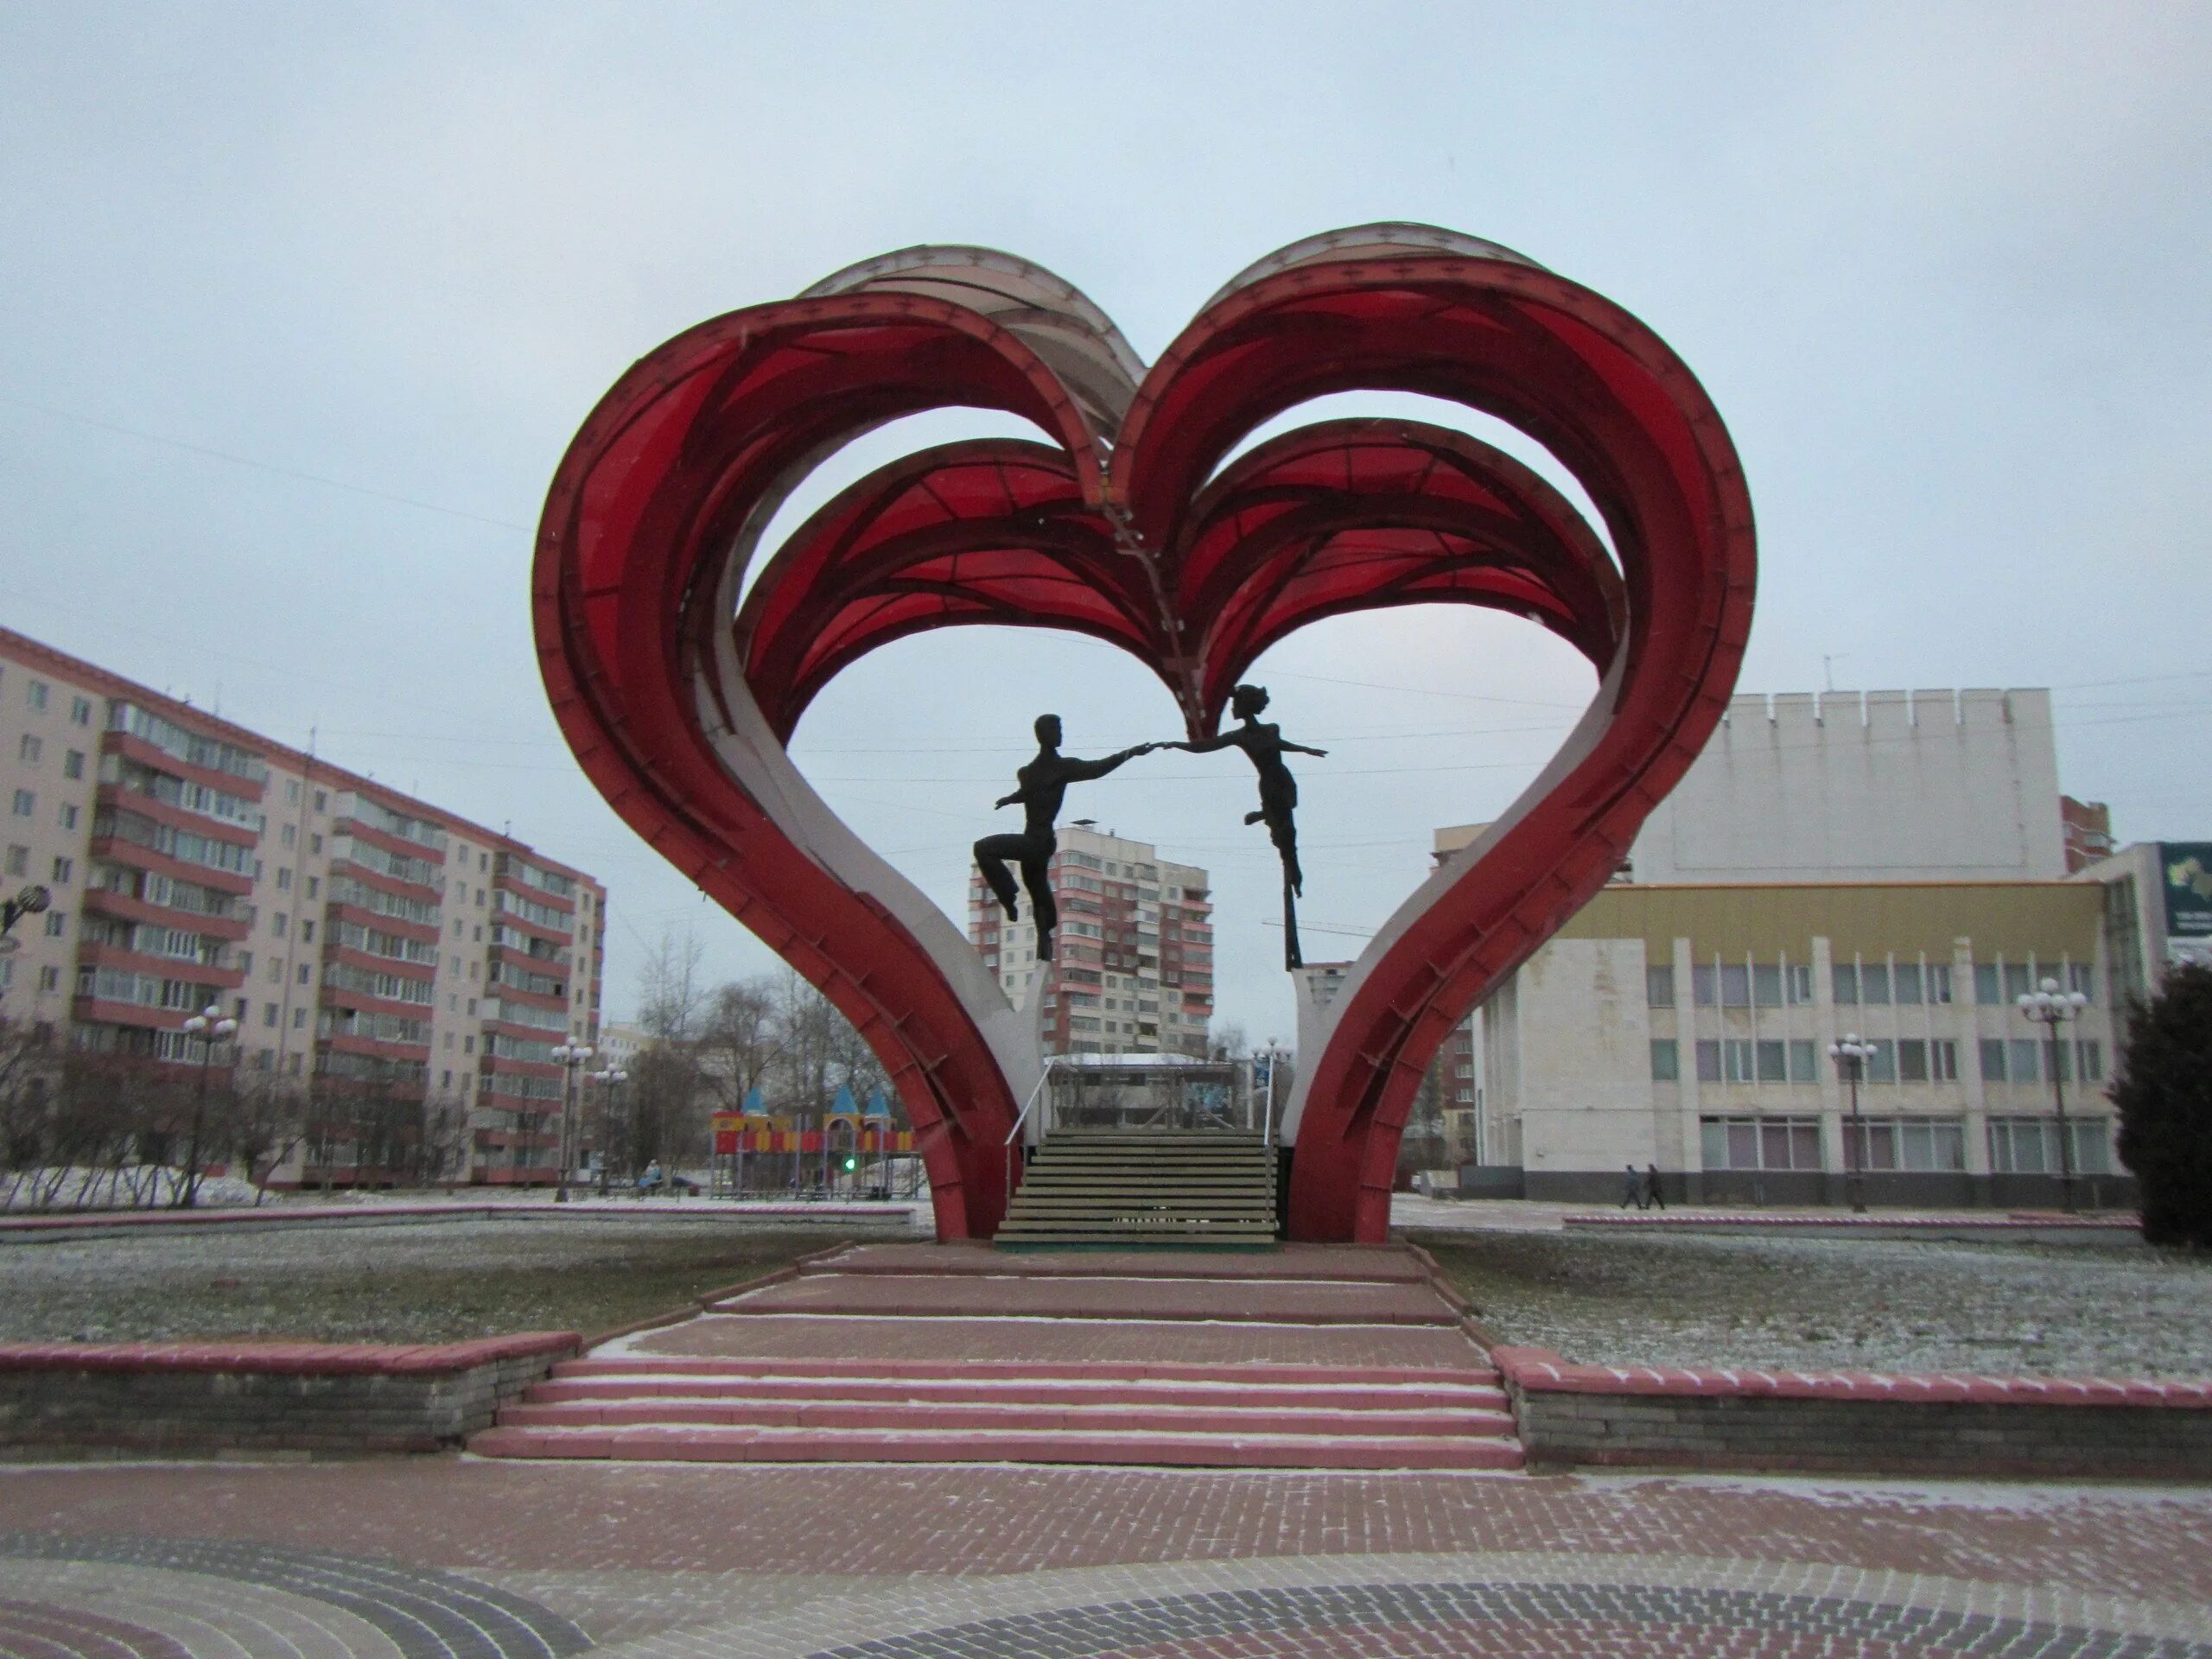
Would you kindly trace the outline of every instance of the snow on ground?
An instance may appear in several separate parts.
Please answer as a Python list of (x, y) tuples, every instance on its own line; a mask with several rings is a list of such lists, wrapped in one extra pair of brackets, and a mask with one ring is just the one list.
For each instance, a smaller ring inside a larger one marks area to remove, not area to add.
[(2017, 1240), (1965, 1243), (1729, 1236), (1627, 1236), (1526, 1232), (1417, 1236), (1472, 1300), (1484, 1325), (1506, 1342), (1551, 1348), (1583, 1363), (2193, 1378), (2212, 1376), (2212, 1257), (2154, 1249), (2125, 1233), (2109, 1243), (2053, 1244)]
[[(167, 1165), (137, 1164), (111, 1167), (35, 1167), (0, 1174), (0, 1211), (161, 1209), (174, 1205), (183, 1182), (182, 1172)], [(201, 1176), (194, 1194), (194, 1208), (251, 1206), (262, 1203), (264, 1194), (251, 1182), (232, 1176)]]
[(259, 1333), (332, 1339), (447, 1340), (521, 1329), (601, 1329), (654, 1313), (850, 1235), (850, 1230), (739, 1220), (718, 1228), (693, 1218), (597, 1217), (397, 1221), (376, 1225), (167, 1228), (87, 1239), (0, 1239), (0, 1339), (130, 1340)]

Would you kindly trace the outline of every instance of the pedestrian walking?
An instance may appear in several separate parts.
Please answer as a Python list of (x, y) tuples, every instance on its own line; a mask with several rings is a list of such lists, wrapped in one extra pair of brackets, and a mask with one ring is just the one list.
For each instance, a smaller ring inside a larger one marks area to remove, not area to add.
[(1643, 1178), (1639, 1175), (1632, 1164), (1624, 1165), (1624, 1181), (1620, 1207), (1626, 1208), (1632, 1203), (1640, 1211), (1646, 1207)]
[(1649, 1166), (1643, 1179), (1643, 1202), (1639, 1204), (1639, 1208), (1654, 1205), (1663, 1211), (1666, 1207), (1662, 1189), (1660, 1173), (1655, 1163)]

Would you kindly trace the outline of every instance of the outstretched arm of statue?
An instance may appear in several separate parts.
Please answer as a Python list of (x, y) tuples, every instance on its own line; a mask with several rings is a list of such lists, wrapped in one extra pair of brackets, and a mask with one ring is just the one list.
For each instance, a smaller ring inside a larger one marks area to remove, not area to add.
[(1128, 760), (1150, 752), (1156, 746), (1148, 743), (1137, 745), (1114, 754), (1093, 760), (1070, 760), (1065, 763), (1065, 775), (1067, 781), (1087, 781), (1103, 777), (1116, 769)]
[(1160, 746), (1196, 754), (1201, 754), (1217, 752), (1226, 747), (1239, 747), (1237, 736), (1233, 731), (1205, 739), (1169, 742)]
[(995, 808), (1002, 808), (1024, 802), (1027, 798), (1023, 791), (1018, 790), (1000, 798), (995, 802)]
[(1328, 753), (1326, 750), (1307, 747), (1284, 740), (1280, 743), (1280, 747), (1286, 752), (1300, 753), (1323, 759)]

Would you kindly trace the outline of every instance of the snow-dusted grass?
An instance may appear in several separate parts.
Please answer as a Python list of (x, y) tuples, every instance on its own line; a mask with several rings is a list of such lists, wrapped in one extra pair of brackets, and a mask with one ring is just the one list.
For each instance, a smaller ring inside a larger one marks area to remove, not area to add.
[(1553, 1349), (1578, 1362), (2189, 1378), (2212, 1376), (2212, 1258), (2154, 1250), (2128, 1235), (2099, 1244), (1497, 1232), (1482, 1236), (1415, 1233), (1503, 1341)]
[[(151, 1164), (135, 1164), (108, 1167), (78, 1166), (34, 1168), (0, 1173), (0, 1211), (63, 1211), (168, 1208), (175, 1205), (184, 1183), (183, 1172), (173, 1166)], [(194, 1194), (194, 1208), (254, 1206), (263, 1201), (264, 1194), (250, 1182), (232, 1176), (202, 1176)]]
[(767, 1227), (734, 1221), (725, 1227), (694, 1219), (547, 1218), (424, 1221), (370, 1226), (164, 1230), (150, 1235), (38, 1243), (0, 1243), (0, 1339), (132, 1340), (248, 1335), (396, 1342), (459, 1340), (522, 1330), (573, 1329), (592, 1333), (672, 1309), (711, 1289), (751, 1279), (848, 1236), (834, 1227)]

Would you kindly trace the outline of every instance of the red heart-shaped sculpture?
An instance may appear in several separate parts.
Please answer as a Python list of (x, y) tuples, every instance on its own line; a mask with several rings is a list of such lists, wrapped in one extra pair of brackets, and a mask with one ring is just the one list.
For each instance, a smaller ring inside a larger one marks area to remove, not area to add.
[[(1454, 1024), (1610, 877), (1645, 816), (1685, 771), (1726, 708), (1749, 627), (1755, 567), (1750, 504), (1731, 443), (1703, 389), (1662, 342), (1616, 305), (1499, 247), (1428, 227), (1380, 225), (1310, 239), (1260, 262), (1219, 293), (1148, 372), (1096, 308), (1049, 272), (981, 249), (918, 249), (854, 267), (791, 301), (730, 313), (675, 338), (625, 374), (584, 424), (556, 474), (541, 527), (532, 594), (542, 667), (557, 716), (584, 769), (629, 823), (834, 1001), (882, 1058), (918, 1130), (943, 1237), (988, 1236), (1004, 1208), (1008, 1135), (1042, 1069), (1036, 1038), (948, 918), (849, 834), (791, 765), (782, 746), (810, 698), (842, 668), (887, 641), (958, 622), (1063, 627), (1114, 641), (1148, 664), (1176, 697), (1193, 737), (1211, 734), (1238, 675), (1275, 639), (1321, 616), (1409, 603), (1467, 602), (1523, 614), (1573, 643), (1599, 669), (1599, 693), (1559, 756), (1476, 846), (1446, 861), (1388, 921), (1317, 1026), (1285, 1122), (1294, 1149), (1287, 1230), (1302, 1239), (1382, 1238), (1399, 1136), (1421, 1075)], [(983, 441), (923, 451), (866, 477), (810, 518), (737, 599), (762, 529), (796, 484), (829, 453), (885, 420), (952, 404), (1014, 411), (1058, 442)], [(1405, 421), (1332, 422), (1296, 429), (1220, 467), (1221, 459), (1260, 422), (1314, 397), (1357, 388), (1430, 393), (1495, 415), (1539, 439), (1579, 480), (1606, 522), (1612, 553), (1560, 494), (1501, 452), (1449, 429)]]

